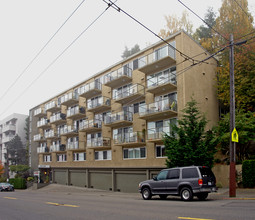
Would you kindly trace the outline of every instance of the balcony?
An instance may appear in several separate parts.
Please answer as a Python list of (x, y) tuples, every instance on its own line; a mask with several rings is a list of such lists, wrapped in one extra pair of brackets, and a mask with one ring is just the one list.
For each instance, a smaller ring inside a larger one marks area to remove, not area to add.
[(79, 103), (79, 97), (77, 93), (69, 92), (71, 93), (68, 93), (62, 96), (58, 99), (61, 104), (61, 105), (70, 106), (74, 105)]
[(177, 102), (176, 100), (172, 100), (168, 98), (167, 98), (160, 101), (141, 106), (141, 110), (139, 113), (140, 118), (146, 120), (150, 121), (163, 119), (166, 118), (176, 117), (177, 115)]
[(84, 85), (80, 87), (80, 96), (85, 98), (88, 99), (92, 98), (93, 97), (101, 95), (102, 91), (102, 84), (99, 82), (95, 81)]
[(133, 124), (133, 114), (130, 112), (124, 111), (120, 111), (122, 112), (113, 113), (109, 116), (106, 116), (104, 122), (105, 126), (111, 127), (113, 128), (129, 126)]
[(60, 128), (59, 131), (59, 135), (69, 137), (73, 137), (78, 136), (78, 132), (77, 128), (72, 128), (74, 127), (70, 126), (65, 125), (65, 126)]
[(60, 111), (61, 109), (60, 105), (59, 104), (58, 105), (56, 101), (52, 101), (50, 102), (45, 104), (45, 109), (46, 113), (47, 111), (52, 113)]
[(93, 132), (100, 131), (102, 128), (102, 122), (98, 120), (83, 120), (79, 125), (79, 131), (89, 132)]
[(165, 133), (170, 134), (170, 126), (162, 126), (164, 127), (152, 128), (153, 129), (148, 129), (147, 137), (147, 141), (150, 142), (159, 144), (163, 144), (163, 137)]
[(88, 140), (87, 141), (87, 148), (98, 148), (96, 149), (101, 148), (99, 149), (110, 148), (111, 146), (111, 140), (110, 138), (102, 137), (98, 137), (100, 138), (95, 138)]
[(145, 134), (142, 132), (134, 132), (130, 133), (118, 134), (114, 135), (114, 143), (115, 145), (124, 146), (130, 146), (135, 147), (145, 145)]
[(58, 134), (57, 135), (57, 131), (56, 133), (52, 128), (51, 130), (44, 132), (44, 137), (47, 139), (51, 140), (55, 140), (60, 138)]
[(66, 115), (62, 113), (58, 113), (53, 115), (50, 117), (50, 123), (53, 124), (57, 125), (64, 124), (66, 121)]
[(150, 54), (143, 57), (139, 58), (138, 63), (139, 70), (147, 75), (151, 74), (168, 67), (172, 66), (176, 64), (176, 57), (175, 50), (169, 46), (165, 46), (157, 50)]
[(45, 110), (42, 108), (40, 107), (34, 110), (34, 116), (39, 118), (44, 117), (47, 115)]
[(67, 145), (67, 150), (75, 150), (79, 149), (79, 142), (68, 142)]
[(6, 143), (11, 141), (15, 136), (16, 135), (10, 134), (5, 136), (2, 138), (2, 143), (5, 143), (6, 145)]
[(154, 94), (154, 95), (170, 93), (170, 92), (175, 91), (177, 90), (176, 81), (176, 76), (175, 72), (171, 72), (170, 74), (152, 77), (148, 77), (146, 85), (147, 85), (147, 89), (146, 91)]
[(59, 144), (55, 145), (51, 145), (50, 148), (50, 152), (62, 152), (66, 151), (66, 145), (62, 144)]
[(67, 118), (70, 119), (74, 120), (85, 117), (86, 116), (85, 112), (85, 108), (83, 107), (77, 106), (73, 108), (67, 110)]
[(110, 87), (113, 88), (119, 87), (125, 84), (131, 83), (132, 81), (132, 69), (131, 69), (126, 66), (124, 66), (114, 71), (109, 73), (104, 76), (104, 83), (105, 85)]
[(51, 121), (45, 118), (42, 118), (41, 120), (37, 122), (37, 127), (39, 128), (46, 129), (51, 127), (50, 123), (48, 122)]
[(9, 125), (4, 125), (2, 129), (2, 132), (16, 131), (16, 125), (12, 124), (7, 124)]
[(143, 86), (139, 84), (135, 84), (125, 90), (121, 91), (116, 91), (116, 93), (114, 97), (113, 98), (115, 101), (121, 104), (130, 104), (136, 102), (137, 102), (144, 99), (145, 97), (145, 91), (144, 86)]
[(33, 141), (38, 142), (45, 141), (44, 137), (40, 134), (36, 134), (35, 136), (34, 134)]
[(48, 153), (49, 152), (49, 148), (47, 147), (38, 147), (37, 150), (38, 155), (40, 153)]
[(96, 113), (98, 112), (102, 112), (107, 111), (111, 109), (111, 99), (103, 96), (102, 96), (100, 97), (99, 97), (95, 99), (89, 99), (87, 102), (87, 111)]

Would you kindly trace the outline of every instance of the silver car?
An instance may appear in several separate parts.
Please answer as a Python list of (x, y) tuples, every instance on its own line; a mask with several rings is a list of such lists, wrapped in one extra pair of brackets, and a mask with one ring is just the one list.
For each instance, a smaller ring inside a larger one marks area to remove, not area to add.
[(216, 179), (213, 173), (210, 168), (203, 166), (190, 166), (188, 167), (181, 167), (166, 169), (163, 170), (155, 177), (153, 179), (144, 181), (139, 184), (139, 191), (142, 195), (143, 199), (147, 200), (151, 199), (151, 197), (155, 195), (159, 195), (161, 199), (166, 199), (167, 196), (170, 195), (180, 196), (183, 201), (189, 201), (193, 199), (193, 196), (197, 196), (199, 200), (205, 200), (210, 192), (217, 192), (216, 183)]

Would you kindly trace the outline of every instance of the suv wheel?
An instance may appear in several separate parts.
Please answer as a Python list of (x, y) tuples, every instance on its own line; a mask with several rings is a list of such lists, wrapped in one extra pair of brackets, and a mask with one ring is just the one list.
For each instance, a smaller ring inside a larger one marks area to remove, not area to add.
[(208, 193), (201, 193), (197, 195), (197, 197), (198, 199), (203, 201), (204, 200), (208, 197)]
[(152, 196), (150, 189), (147, 187), (145, 188), (143, 188), (142, 192), (142, 196), (144, 200), (150, 200)]
[(184, 201), (189, 201), (193, 199), (193, 194), (190, 188), (186, 187), (185, 187), (181, 189), (181, 199)]

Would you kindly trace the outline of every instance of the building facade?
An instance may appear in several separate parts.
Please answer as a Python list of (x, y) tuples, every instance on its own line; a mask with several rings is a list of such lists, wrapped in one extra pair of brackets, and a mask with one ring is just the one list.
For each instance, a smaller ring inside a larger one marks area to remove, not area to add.
[(138, 182), (150, 178), (157, 173), (160, 169), (165, 168), (165, 147), (162, 141), (162, 134), (171, 132), (169, 124), (176, 123), (181, 111), (192, 96), (199, 104), (200, 110), (205, 113), (209, 121), (208, 128), (217, 123), (219, 115), (215, 84), (217, 61), (213, 58), (206, 63), (202, 63), (189, 69), (192, 62), (184, 57), (192, 57), (196, 55), (196, 60), (201, 60), (210, 55), (185, 32), (181, 31), (167, 38), (168, 45), (161, 41), (104, 70), (88, 79), (39, 105), (30, 110), (31, 142), (30, 149), (32, 156), (31, 165), (34, 171), (40, 171), (41, 179), (45, 181), (50, 180), (55, 183), (116, 191), (131, 192), (137, 191)]
[(8, 167), (6, 163), (7, 163), (7, 144), (17, 135), (20, 137), (24, 147), (25, 149), (26, 143), (26, 134), (25, 130), (26, 122), (28, 115), (25, 115), (15, 113), (11, 115), (0, 121), (0, 159), (5, 168)]

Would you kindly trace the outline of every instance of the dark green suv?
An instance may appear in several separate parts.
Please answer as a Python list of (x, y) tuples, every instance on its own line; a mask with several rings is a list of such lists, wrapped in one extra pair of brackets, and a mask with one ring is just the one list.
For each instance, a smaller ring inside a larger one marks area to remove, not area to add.
[(217, 192), (216, 185), (216, 179), (213, 173), (210, 168), (203, 166), (190, 166), (188, 167), (179, 167), (167, 169), (162, 170), (157, 176), (150, 180), (143, 181), (139, 185), (139, 191), (142, 195), (143, 199), (147, 200), (151, 199), (151, 197), (155, 195), (159, 195), (161, 199), (165, 199), (168, 195), (172, 195), (181, 196), (181, 199), (185, 201), (189, 201), (193, 199), (193, 196), (197, 196), (201, 200), (205, 200), (210, 192)]

